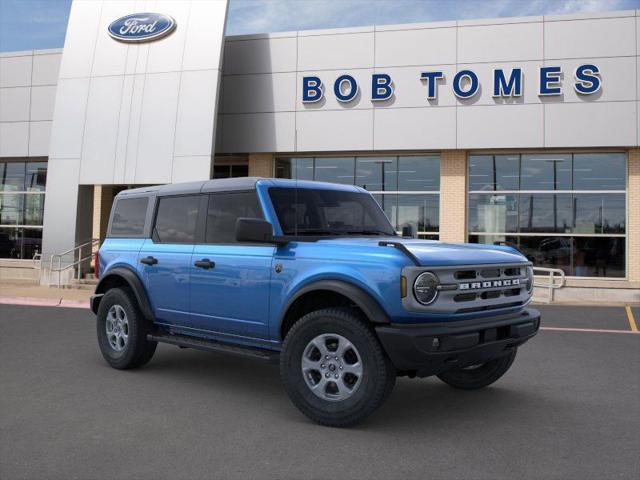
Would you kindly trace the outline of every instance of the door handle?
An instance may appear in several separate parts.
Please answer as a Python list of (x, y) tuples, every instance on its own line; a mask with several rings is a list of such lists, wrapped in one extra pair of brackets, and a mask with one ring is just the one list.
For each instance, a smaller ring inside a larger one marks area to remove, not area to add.
[(151, 256), (147, 256), (147, 257), (141, 259), (140, 262), (146, 265), (150, 265), (148, 266), (154, 265), (158, 263), (158, 261), (155, 257)]
[(194, 264), (197, 268), (210, 269), (215, 267), (215, 262), (211, 261), (210, 260), (205, 258), (206, 259), (198, 260), (200, 261), (195, 261)]

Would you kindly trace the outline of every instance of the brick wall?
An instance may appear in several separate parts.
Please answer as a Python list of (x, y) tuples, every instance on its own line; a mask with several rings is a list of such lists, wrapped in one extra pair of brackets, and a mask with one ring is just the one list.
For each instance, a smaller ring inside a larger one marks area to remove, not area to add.
[(274, 177), (274, 155), (270, 153), (257, 153), (248, 155), (248, 172), (249, 176), (264, 177)]
[(105, 238), (109, 217), (114, 195), (113, 187), (97, 185), (94, 188), (93, 217), (93, 221), (92, 238), (99, 238), (102, 240)]
[(446, 150), (441, 152), (440, 216), (440, 240), (452, 242), (462, 242), (466, 241), (467, 214), (466, 210), (467, 184), (466, 176), (467, 168), (467, 152), (463, 150)]

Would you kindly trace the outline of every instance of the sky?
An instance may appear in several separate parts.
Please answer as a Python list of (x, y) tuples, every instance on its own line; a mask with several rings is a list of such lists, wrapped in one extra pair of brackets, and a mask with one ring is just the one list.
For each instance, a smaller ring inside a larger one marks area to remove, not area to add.
[[(229, 13), (227, 23), (227, 35), (258, 33), (356, 26), (504, 17), (636, 9), (640, 7), (640, 0), (230, 0)], [(0, 0), (0, 51), (12, 51), (63, 47), (71, 0)]]

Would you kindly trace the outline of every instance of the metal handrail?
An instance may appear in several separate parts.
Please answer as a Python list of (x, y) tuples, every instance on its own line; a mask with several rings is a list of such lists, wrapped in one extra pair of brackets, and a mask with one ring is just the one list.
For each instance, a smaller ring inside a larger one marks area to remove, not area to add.
[(32, 262), (34, 270), (35, 269), (41, 269), (42, 255), (41, 253), (35, 253), (32, 258)]
[[(50, 259), (49, 278), (49, 285), (51, 285), (51, 276), (52, 272), (57, 272), (57, 287), (60, 288), (61, 284), (61, 273), (71, 268), (74, 268), (77, 264), (77, 277), (79, 281), (82, 273), (82, 263), (92, 258), (93, 256), (93, 247), (99, 243), (100, 239), (92, 239), (77, 245), (73, 248), (61, 253), (51, 255)], [(74, 253), (74, 260), (76, 256), (77, 251), (77, 259), (68, 265), (62, 266), (62, 258), (67, 255)], [(90, 245), (90, 254), (82, 257), (82, 249)], [(54, 259), (57, 259), (57, 268), (54, 269)]]
[[(554, 296), (554, 290), (564, 287), (566, 281), (565, 277), (565, 273), (563, 270), (543, 267), (537, 267), (533, 266), (534, 278), (534, 287), (548, 288), (548, 298), (547, 303), (552, 303)], [(547, 273), (548, 283), (539, 283), (535, 281), (536, 272)], [(553, 280), (558, 279), (558, 284)], [(559, 278), (556, 277), (558, 274)]]

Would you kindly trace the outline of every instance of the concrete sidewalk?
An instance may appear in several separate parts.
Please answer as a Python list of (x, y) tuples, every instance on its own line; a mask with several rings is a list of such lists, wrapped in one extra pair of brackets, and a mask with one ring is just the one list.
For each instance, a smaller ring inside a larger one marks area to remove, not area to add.
[(58, 306), (76, 308), (89, 308), (89, 298), (93, 293), (91, 290), (81, 289), (48, 287), (27, 283), (0, 281), (0, 304), (30, 305), (37, 306)]

